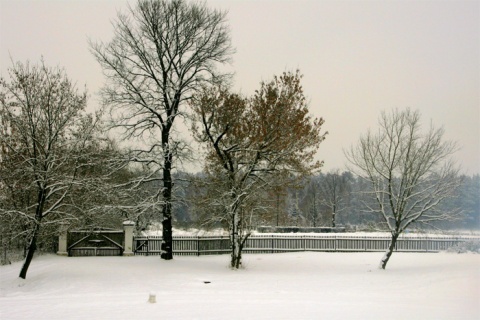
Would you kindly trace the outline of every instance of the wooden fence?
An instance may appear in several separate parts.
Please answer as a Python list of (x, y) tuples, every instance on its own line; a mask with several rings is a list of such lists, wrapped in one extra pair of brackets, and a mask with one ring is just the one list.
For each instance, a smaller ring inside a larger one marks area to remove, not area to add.
[[(332, 252), (371, 252), (387, 250), (391, 239), (386, 236), (324, 235), (257, 235), (249, 237), (244, 246), (243, 253), (273, 253), (307, 251)], [(230, 252), (230, 238), (225, 236), (207, 236), (203, 237), (187, 236), (173, 236), (173, 255), (203, 255), (222, 254)], [(402, 236), (397, 242), (395, 251), (402, 252), (439, 252), (466, 241), (480, 241), (480, 237), (434, 237)], [(156, 236), (140, 237), (134, 237), (134, 254), (139, 255), (159, 255), (161, 251), (162, 236)]]

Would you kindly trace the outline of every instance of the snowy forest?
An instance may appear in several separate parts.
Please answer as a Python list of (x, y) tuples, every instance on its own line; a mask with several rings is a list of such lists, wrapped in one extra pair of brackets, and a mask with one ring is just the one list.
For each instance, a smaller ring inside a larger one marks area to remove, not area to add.
[[(232, 256), (231, 267), (240, 267), (242, 245), (251, 232), (261, 226), (344, 227), (348, 230), (391, 231), (393, 245), (397, 236), (408, 229), (453, 229), (476, 230), (480, 227), (480, 175), (462, 176), (448, 161), (457, 149), (455, 144), (443, 140), (443, 129), (420, 127), (420, 113), (406, 109), (382, 114), (378, 123), (390, 141), (367, 136), (359, 141), (360, 150), (345, 153), (355, 170), (346, 169), (324, 172), (316, 156), (322, 154), (321, 142), (329, 136), (323, 129), (324, 119), (310, 113), (307, 93), (303, 91), (301, 71), (285, 71), (259, 82), (258, 89), (250, 97), (237, 92), (231, 87), (232, 75), (221, 71), (221, 66), (230, 62), (234, 53), (225, 12), (211, 9), (204, 4), (181, 1), (140, 1), (125, 14), (119, 14), (114, 23), (115, 31), (111, 41), (89, 41), (89, 48), (102, 68), (106, 82), (101, 91), (102, 107), (92, 113), (88, 107), (87, 91), (79, 89), (62, 68), (52, 68), (42, 59), (38, 62), (15, 62), (0, 82), (0, 227), (2, 261), (8, 261), (7, 254), (18, 251), (27, 259), (20, 276), (24, 278), (36, 249), (52, 251), (60, 230), (119, 228), (125, 220), (134, 221), (138, 233), (160, 223), (163, 234), (162, 259), (172, 259), (172, 236), (175, 228), (224, 229), (231, 235)], [(183, 164), (196, 164), (194, 172), (183, 170)], [(386, 171), (373, 172), (385, 165)]]
[[(365, 202), (374, 201), (368, 194), (369, 185), (362, 179), (347, 171), (336, 170), (328, 173), (322, 172), (300, 180), (291, 179), (273, 188), (264, 191), (261, 197), (264, 210), (262, 214), (257, 216), (253, 223), (253, 227), (264, 226), (334, 227), (343, 226), (350, 230), (377, 231), (385, 231), (381, 217), (369, 211)], [(442, 204), (445, 210), (458, 207), (462, 214), (456, 219), (452, 220), (438, 221), (431, 225), (419, 225), (412, 227), (432, 231), (436, 229), (451, 230), (480, 230), (480, 175), (466, 176), (461, 176), (462, 184), (455, 192), (455, 196), (449, 199)], [(186, 173), (178, 173), (179, 185), (176, 189), (176, 199), (184, 199), (175, 205), (175, 218), (178, 226), (183, 228), (196, 227), (222, 227), (221, 224), (214, 225), (204, 224), (205, 218), (195, 205), (198, 192), (195, 185), (195, 179), (202, 179), (203, 175), (199, 173), (193, 176)], [(143, 228), (147, 228), (148, 222), (140, 219), (137, 224)]]

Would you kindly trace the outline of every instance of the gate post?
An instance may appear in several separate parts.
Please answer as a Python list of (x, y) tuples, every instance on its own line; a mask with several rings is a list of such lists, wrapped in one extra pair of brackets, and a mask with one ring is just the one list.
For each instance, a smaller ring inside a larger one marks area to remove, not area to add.
[(68, 256), (67, 247), (67, 242), (68, 226), (66, 223), (62, 223), (60, 226), (60, 232), (58, 242), (58, 248), (57, 255), (66, 256)]
[(123, 222), (124, 232), (124, 250), (123, 255), (126, 256), (132, 256), (134, 255), (133, 248), (133, 232), (135, 225), (135, 223), (131, 221), (125, 221)]

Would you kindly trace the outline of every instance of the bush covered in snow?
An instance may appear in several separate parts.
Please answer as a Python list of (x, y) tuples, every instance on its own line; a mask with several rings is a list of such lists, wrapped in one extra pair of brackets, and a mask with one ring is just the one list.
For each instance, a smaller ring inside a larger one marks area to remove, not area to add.
[(480, 253), (480, 241), (478, 240), (468, 240), (470, 241), (461, 242), (447, 250), (448, 252), (459, 253)]

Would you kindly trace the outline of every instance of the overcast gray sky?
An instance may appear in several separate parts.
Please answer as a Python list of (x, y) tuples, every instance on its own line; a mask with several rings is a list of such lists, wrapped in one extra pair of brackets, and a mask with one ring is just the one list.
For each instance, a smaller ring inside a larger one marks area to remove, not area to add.
[[(210, 6), (227, 10), (233, 45), (237, 51), (234, 56), (235, 86), (245, 94), (250, 94), (259, 86), (259, 82), (287, 70), (300, 69), (304, 76), (304, 90), (310, 101), (310, 109), (314, 115), (325, 119), (325, 128), (330, 133), (319, 149), (318, 158), (325, 161), (325, 170), (343, 169), (345, 161), (343, 150), (356, 142), (361, 134), (375, 127), (381, 110), (410, 107), (421, 111), (426, 126), (431, 119), (436, 126), (445, 126), (447, 139), (458, 141), (462, 149), (455, 156), (466, 174), (480, 174), (480, 1), (364, 1), (268, 0), (251, 1), (229, 0), (207, 0)], [(125, 10), (127, 1), (115, 0), (95, 1), (91, 0), (63, 1), (58, 0), (16, 1), (0, 0), (0, 70), (3, 77), (12, 60), (38, 62), (42, 55), (48, 65), (57, 65), (65, 67), (69, 76), (81, 86), (86, 85), (91, 95), (90, 104), (97, 105), (96, 93), (103, 83), (101, 70), (89, 51), (86, 39), (109, 41), (112, 35), (111, 20), (115, 18), (117, 10)]]

